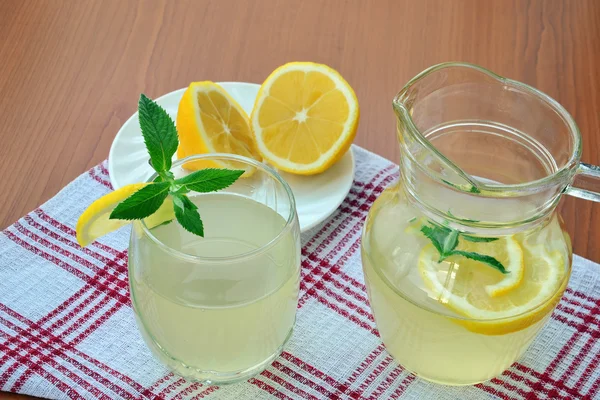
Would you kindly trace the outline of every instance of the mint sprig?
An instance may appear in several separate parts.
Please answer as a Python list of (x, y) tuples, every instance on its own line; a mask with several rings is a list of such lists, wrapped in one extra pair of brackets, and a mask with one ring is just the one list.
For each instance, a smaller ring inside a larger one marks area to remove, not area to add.
[(494, 257), (474, 252), (468, 252), (456, 249), (459, 243), (459, 238), (475, 242), (491, 242), (499, 238), (490, 238), (480, 237), (462, 234), (458, 231), (445, 226), (433, 224), (431, 225), (422, 225), (420, 230), (432, 243), (440, 255), (438, 264), (453, 255), (465, 257), (488, 265), (504, 274), (510, 273), (505, 268), (503, 264)]
[(196, 205), (185, 195), (191, 191), (202, 193), (212, 192), (224, 189), (234, 183), (245, 171), (213, 168), (196, 171), (184, 177), (176, 179), (170, 169), (172, 165), (172, 158), (176, 151), (179, 144), (177, 132), (174, 122), (163, 108), (142, 93), (139, 102), (139, 118), (140, 126), (146, 147), (150, 157), (149, 163), (158, 175), (153, 182), (148, 184), (117, 205), (110, 215), (110, 219), (118, 219), (131, 220), (146, 218), (158, 210), (168, 196), (172, 197), (175, 217), (184, 229), (198, 236), (204, 236), (204, 227)]

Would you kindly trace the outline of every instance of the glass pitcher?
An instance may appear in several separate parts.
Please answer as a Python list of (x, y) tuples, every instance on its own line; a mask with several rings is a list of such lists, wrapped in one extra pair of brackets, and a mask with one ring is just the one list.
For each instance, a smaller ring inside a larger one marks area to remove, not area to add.
[(563, 193), (600, 202), (600, 168), (580, 163), (581, 138), (576, 124), (564, 108), (546, 95), (524, 84), (503, 78), (475, 65), (459, 63), (445, 63), (427, 69), (408, 83), (394, 99), (393, 106), (398, 118), (397, 128), (401, 154), (399, 183), (384, 191), (373, 205), (365, 224), (362, 242), (363, 266), (370, 302), (381, 337), (387, 349), (402, 366), (424, 379), (446, 385), (469, 385), (488, 380), (500, 374), (521, 356), (546, 322), (565, 290), (571, 271), (572, 252), (571, 241), (555, 208)]

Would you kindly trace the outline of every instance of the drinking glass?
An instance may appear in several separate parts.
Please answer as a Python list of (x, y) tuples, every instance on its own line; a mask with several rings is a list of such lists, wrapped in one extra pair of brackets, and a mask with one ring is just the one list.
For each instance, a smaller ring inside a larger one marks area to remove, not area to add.
[(175, 162), (172, 169), (177, 178), (190, 173), (184, 166), (205, 167), (233, 167), (245, 169), (246, 173), (228, 188), (214, 193), (188, 193), (188, 197), (196, 204), (204, 225), (204, 238), (189, 233), (175, 220), (151, 229), (141, 221), (135, 221), (131, 234), (129, 252), (129, 279), (133, 306), (138, 326), (146, 343), (158, 360), (183, 377), (209, 384), (226, 384), (247, 379), (265, 369), (281, 352), (292, 333), (297, 308), (300, 268), (300, 233), (294, 198), (289, 186), (273, 169), (259, 162), (240, 156), (220, 154), (194, 156)]

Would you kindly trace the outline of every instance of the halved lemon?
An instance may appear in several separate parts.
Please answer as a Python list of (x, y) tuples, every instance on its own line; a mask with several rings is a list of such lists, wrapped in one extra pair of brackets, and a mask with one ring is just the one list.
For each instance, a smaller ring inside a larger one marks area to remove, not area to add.
[(494, 256), (511, 266), (513, 260), (522, 259), (522, 276), (518, 279), (504, 275), (485, 264), (455, 254), (438, 264), (439, 255), (432, 244), (425, 246), (419, 257), (419, 271), (432, 297), (459, 314), (472, 320), (456, 320), (474, 332), (492, 335), (505, 334), (523, 329), (544, 318), (560, 299), (566, 284), (565, 276), (566, 270), (565, 260), (560, 251), (549, 252), (541, 245), (532, 246), (522, 242), (519, 244), (512, 236), (492, 242), (481, 242), (464, 244), (464, 238), (458, 248)]
[[(127, 220), (121, 220), (109, 219), (110, 214), (118, 204), (146, 185), (146, 183), (137, 183), (128, 185), (105, 195), (92, 203), (81, 215), (76, 226), (76, 237), (79, 244), (84, 247), (99, 238), (132, 222)], [(175, 218), (172, 201), (170, 198), (167, 198), (156, 212), (145, 219), (144, 220), (148, 227), (152, 228), (160, 224)]]
[(292, 62), (277, 68), (264, 82), (259, 91), (251, 117), (251, 124), (258, 148), (263, 157), (279, 169), (293, 173), (307, 175), (323, 172), (341, 158), (349, 148), (355, 136), (359, 118), (359, 105), (354, 91), (338, 72), (325, 65), (307, 62)]
[[(179, 146), (177, 152), (178, 158), (183, 158), (191, 155), (213, 153), (225, 153), (236, 154), (261, 161), (262, 159), (251, 131), (249, 120), (247, 115), (243, 109), (223, 88), (214, 82), (192, 82), (184, 93), (179, 105), (176, 121), (179, 138)], [(209, 167), (244, 168), (236, 163), (217, 163), (213, 161), (195, 161), (184, 165), (189, 169), (200, 169)]]

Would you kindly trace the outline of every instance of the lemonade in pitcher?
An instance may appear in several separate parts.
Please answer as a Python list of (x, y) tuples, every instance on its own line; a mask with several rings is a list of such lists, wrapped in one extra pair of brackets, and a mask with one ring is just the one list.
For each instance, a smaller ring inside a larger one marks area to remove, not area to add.
[[(569, 273), (571, 254), (568, 239), (556, 214), (530, 230), (516, 234), (487, 237), (463, 234), (423, 215), (417, 207), (412, 206), (400, 187), (386, 189), (373, 206), (363, 238), (363, 263), (371, 304), (380, 334), (388, 350), (404, 367), (429, 380), (450, 385), (471, 384), (487, 380), (500, 374), (522, 355), (561, 298)], [(506, 268), (505, 274), (484, 262), (465, 257), (461, 252), (492, 256)], [(440, 253), (435, 246), (456, 243), (453, 253), (440, 262)]]
[(500, 77), (482, 68), (470, 64), (448, 63), (430, 68), (409, 82), (393, 101), (398, 118), (398, 139), (401, 152), (399, 182), (383, 192), (373, 205), (365, 222), (362, 240), (363, 268), (371, 306), (381, 338), (390, 354), (404, 367), (424, 379), (447, 385), (469, 385), (488, 380), (502, 373), (523, 354), (547, 321), (566, 288), (571, 271), (572, 249), (556, 207), (563, 193), (598, 201), (598, 168), (580, 163), (581, 141), (577, 127), (564, 108), (544, 94), (523, 84)]

